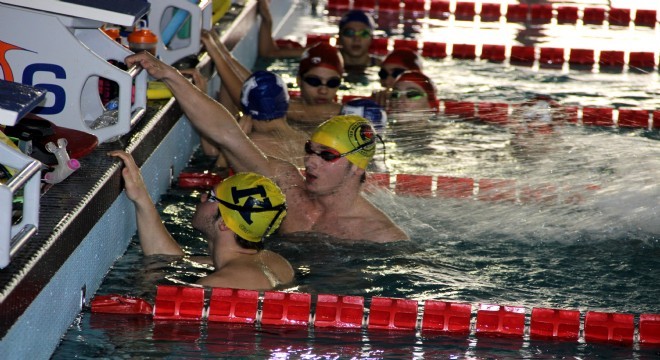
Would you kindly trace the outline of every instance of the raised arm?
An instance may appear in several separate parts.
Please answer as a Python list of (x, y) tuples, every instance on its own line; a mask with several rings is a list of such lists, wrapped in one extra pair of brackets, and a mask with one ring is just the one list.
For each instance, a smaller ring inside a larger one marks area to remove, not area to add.
[(305, 49), (301, 48), (280, 48), (276, 43), (272, 36), (272, 27), (273, 23), (269, 5), (269, 0), (258, 0), (258, 10), (262, 19), (259, 31), (259, 43), (258, 48), (259, 52), (259, 56), (273, 58), (291, 58), (300, 57)]
[(136, 164), (132, 156), (126, 152), (117, 150), (109, 152), (108, 155), (120, 158), (124, 164), (122, 171), (122, 176), (124, 180), (127, 197), (133, 202), (135, 206), (138, 234), (141, 247), (145, 255), (153, 255), (157, 254), (172, 255), (184, 255), (184, 253), (179, 245), (173, 238), (163, 224), (159, 214), (157, 211), (147, 190), (139, 169)]
[(223, 87), (227, 90), (233, 102), (238, 106), (240, 105), (240, 96), (243, 83), (250, 75), (250, 71), (237, 61), (224, 45), (217, 38), (213, 31), (202, 30), (201, 40), (207, 52), (213, 61), (221, 81)]
[(192, 124), (205, 136), (219, 147), (235, 171), (250, 171), (262, 174), (267, 177), (272, 177), (275, 171), (266, 157), (254, 144), (241, 129), (231, 114), (220, 104), (201, 91), (184, 77), (178, 70), (162, 62), (146, 52), (128, 56), (125, 60), (127, 66), (139, 65), (153, 77), (158, 80), (162, 80), (169, 88)]

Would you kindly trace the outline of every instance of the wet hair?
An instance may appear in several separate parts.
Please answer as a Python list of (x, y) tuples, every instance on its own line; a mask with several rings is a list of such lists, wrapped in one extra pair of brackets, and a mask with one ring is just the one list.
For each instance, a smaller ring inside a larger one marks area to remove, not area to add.
[(376, 24), (372, 16), (368, 13), (361, 10), (354, 9), (347, 12), (343, 15), (339, 22), (338, 26), (340, 30), (343, 29), (346, 24), (350, 22), (360, 22), (368, 26), (372, 30), (376, 28)]
[(241, 248), (255, 250), (260, 251), (264, 249), (264, 243), (263, 241), (255, 242), (249, 241), (235, 234), (235, 238), (237, 243)]
[[(247, 240), (243, 238), (236, 234), (234, 234), (236, 242), (241, 248), (248, 249), (257, 250), (259, 251), (264, 249), (264, 243), (263, 241), (253, 242)], [(219, 208), (214, 218), (214, 222), (215, 222), (221, 219), (221, 214), (219, 210)]]

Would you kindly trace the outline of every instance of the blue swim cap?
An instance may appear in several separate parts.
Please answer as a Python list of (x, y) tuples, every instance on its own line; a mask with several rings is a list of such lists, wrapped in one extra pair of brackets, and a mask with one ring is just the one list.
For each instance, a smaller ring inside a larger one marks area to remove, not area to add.
[(254, 119), (268, 121), (286, 116), (289, 104), (289, 97), (286, 85), (282, 79), (277, 75), (268, 71), (255, 71), (243, 84), (241, 95), (241, 103), (244, 113), (249, 115)]
[(385, 111), (379, 104), (372, 100), (365, 98), (360, 98), (349, 101), (342, 106), (340, 115), (357, 115), (369, 120), (376, 131), (380, 133), (384, 130), (387, 123), (387, 116)]
[(344, 14), (340, 20), (339, 25), (340, 30), (348, 23), (353, 21), (358, 22), (364, 23), (366, 25), (372, 30), (376, 28), (375, 20), (367, 13), (363, 11), (359, 10), (351, 10)]

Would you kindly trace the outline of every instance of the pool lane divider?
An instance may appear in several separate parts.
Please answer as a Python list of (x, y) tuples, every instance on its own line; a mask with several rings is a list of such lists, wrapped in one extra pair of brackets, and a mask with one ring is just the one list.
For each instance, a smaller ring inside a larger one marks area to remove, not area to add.
[[(539, 184), (527, 184), (519, 182), (515, 179), (477, 178), (446, 176), (441, 175), (399, 174), (368, 172), (365, 187), (365, 192), (372, 192), (383, 190), (391, 191), (398, 196), (411, 196), (425, 198), (446, 198), (498, 202), (517, 204), (577, 204), (582, 203), (602, 187), (597, 184), (589, 183), (577, 184), (573, 182), (569, 184), (550, 182)], [(177, 183), (177, 187), (184, 189), (209, 190), (223, 179), (219, 174), (207, 171), (197, 172), (185, 170), (180, 173)]]
[[(623, 72), (624, 68), (640, 73), (652, 72), (657, 68), (658, 51), (628, 51), (601, 49), (544, 47), (540, 46), (489, 44), (477, 44), (451, 43), (432, 41), (420, 41), (416, 39), (397, 39), (382, 37), (374, 37), (368, 51), (373, 55), (383, 56), (387, 55), (391, 49), (407, 48), (416, 51), (426, 58), (439, 59), (450, 57), (463, 60), (475, 60), (480, 59), (495, 63), (504, 63), (508, 58), (510, 65), (531, 67), (538, 63), (538, 68), (549, 69), (562, 69), (565, 62), (572, 70), (591, 71), (597, 65), (600, 70), (610, 72)], [(306, 47), (321, 42), (329, 42), (336, 35), (309, 33), (306, 37)]]
[(257, 326), (284, 326), (344, 329), (365, 329), (369, 331), (391, 331), (431, 333), (455, 336), (491, 336), (554, 341), (606, 343), (620, 345), (641, 345), (660, 346), (660, 314), (643, 313), (638, 316), (628, 313), (589, 311), (582, 313), (578, 310), (535, 307), (528, 311), (527, 307), (483, 303), (477, 304), (429, 299), (422, 302), (416, 300), (375, 296), (366, 302), (364, 297), (329, 294), (313, 294), (276, 291), (262, 291), (222, 288), (210, 288), (211, 295), (207, 302), (205, 288), (174, 285), (158, 285), (156, 297), (153, 307), (142, 299), (114, 294), (97, 296), (91, 300), (91, 312), (99, 314), (134, 315), (151, 316), (154, 321), (175, 321), (239, 324), (251, 324)]
[(436, 20), (445, 20), (453, 16), (455, 20), (466, 21), (495, 22), (503, 21), (513, 23), (549, 24), (554, 21), (558, 24), (576, 24), (580, 21), (586, 25), (604, 25), (628, 27), (633, 26), (655, 28), (658, 21), (657, 10), (620, 8), (592, 6), (577, 6), (557, 4), (502, 4), (485, 2), (436, 0), (328, 0), (326, 8), (330, 13), (338, 13), (353, 9), (376, 12), (383, 15), (394, 13), (402, 13), (404, 18), (413, 17), (425, 17)]
[[(625, 129), (632, 129), (637, 128), (641, 129), (654, 130), (660, 129), (660, 109), (618, 108), (595, 106), (573, 105), (560, 105), (554, 102), (550, 101), (552, 121), (546, 122), (528, 120), (515, 112), (527, 103), (517, 103), (474, 101), (447, 99), (441, 99), (438, 104), (438, 113), (468, 121), (478, 121), (495, 125), (511, 126), (511, 130), (520, 130), (520, 126), (524, 127), (526, 132), (553, 132), (552, 127), (567, 124)], [(355, 95), (344, 95), (341, 99), (342, 104), (358, 98), (369, 98), (369, 96)]]

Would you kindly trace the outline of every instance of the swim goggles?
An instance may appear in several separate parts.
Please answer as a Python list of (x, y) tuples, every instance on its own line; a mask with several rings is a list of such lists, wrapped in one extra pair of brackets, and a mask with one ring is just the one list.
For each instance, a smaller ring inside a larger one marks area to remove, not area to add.
[(399, 99), (405, 96), (407, 98), (411, 100), (418, 100), (424, 98), (427, 94), (424, 92), (419, 90), (413, 89), (403, 91), (395, 90), (390, 93), (390, 98), (393, 99)]
[(384, 80), (388, 78), (388, 76), (391, 76), (392, 78), (396, 78), (404, 72), (406, 71), (406, 69), (400, 68), (394, 68), (391, 73), (386, 70), (382, 68), (381, 68), (378, 73), (379, 79)]
[(358, 147), (345, 153), (340, 153), (336, 150), (331, 148), (319, 151), (314, 151), (311, 147), (311, 141), (308, 140), (305, 144), (304, 148), (306, 154), (310, 155), (314, 154), (320, 157), (327, 162), (335, 162), (342, 157), (352, 154), (374, 143), (376, 140), (372, 139), (367, 142), (358, 146)]
[(341, 30), (340, 35), (342, 36), (349, 37), (354, 38), (352, 37), (358, 36), (365, 39), (371, 37), (372, 35), (370, 30), (368, 29), (357, 30), (349, 28), (344, 28), (346, 29)]
[[(267, 236), (276, 221), (287, 208), (285, 203), (275, 206), (271, 206), (261, 201), (251, 198), (242, 206), (230, 203), (218, 198), (212, 188), (208, 194), (207, 201), (219, 203), (232, 210), (243, 212), (255, 213), (256, 212), (277, 211), (276, 215), (273, 218), (264, 232), (262, 240)], [(255, 204), (261, 207), (254, 207)]]
[(305, 76), (304, 78), (303, 76), (303, 81), (307, 84), (313, 87), (325, 86), (329, 88), (337, 88), (339, 87), (341, 83), (341, 79), (338, 77), (333, 77), (324, 82), (319, 77), (315, 76)]

